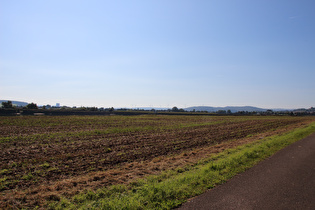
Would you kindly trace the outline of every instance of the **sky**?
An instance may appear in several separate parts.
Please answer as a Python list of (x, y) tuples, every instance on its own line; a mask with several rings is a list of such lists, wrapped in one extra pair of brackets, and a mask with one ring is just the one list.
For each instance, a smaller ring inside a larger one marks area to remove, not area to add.
[(0, 0), (0, 99), (32, 102), (42, 105), (59, 103), (68, 106), (127, 107), (176, 107), (184, 108), (192, 106), (255, 106), (263, 108), (309, 108), (315, 105), (315, 1), (311, 0), (132, 0), (42, 0)]

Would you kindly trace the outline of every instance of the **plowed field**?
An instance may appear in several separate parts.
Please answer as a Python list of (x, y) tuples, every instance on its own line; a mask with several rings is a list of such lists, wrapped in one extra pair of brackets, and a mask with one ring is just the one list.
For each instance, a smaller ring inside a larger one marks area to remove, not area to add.
[(139, 177), (149, 174), (159, 173), (161, 171), (191, 164), (216, 152), (274, 134), (284, 132), (291, 129), (305, 125), (314, 120), (314, 118), (302, 117), (239, 117), (234, 116), (224, 117), (202, 116), (147, 116), (29, 116), (11, 117), (0, 117), (0, 208), (26, 208), (43, 207), (46, 201), (59, 200), (61, 196), (71, 196), (83, 190), (88, 189), (96, 190), (98, 188), (119, 183), (127, 183)]

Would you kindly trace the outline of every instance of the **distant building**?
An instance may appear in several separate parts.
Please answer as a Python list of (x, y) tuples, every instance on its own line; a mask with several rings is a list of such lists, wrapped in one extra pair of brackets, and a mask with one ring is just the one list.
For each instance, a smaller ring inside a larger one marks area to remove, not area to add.
[(60, 103), (56, 103), (56, 107), (59, 108), (60, 107)]

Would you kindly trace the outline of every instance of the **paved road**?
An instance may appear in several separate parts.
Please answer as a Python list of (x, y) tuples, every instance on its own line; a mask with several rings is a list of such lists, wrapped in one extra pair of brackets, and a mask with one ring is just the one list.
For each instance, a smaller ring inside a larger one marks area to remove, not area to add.
[(306, 138), (291, 145), (280, 151), (268, 159), (262, 162), (245, 172), (233, 178), (226, 183), (206, 192), (206, 193), (194, 198), (180, 207), (181, 210), (187, 209), (191, 210), (196, 209), (200, 210), (205, 209), (284, 209), (315, 209), (315, 133)]

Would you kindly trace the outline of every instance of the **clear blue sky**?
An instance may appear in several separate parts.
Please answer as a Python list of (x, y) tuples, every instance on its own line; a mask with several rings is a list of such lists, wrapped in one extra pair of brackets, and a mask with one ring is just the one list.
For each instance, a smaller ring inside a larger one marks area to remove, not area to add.
[(125, 107), (153, 106), (158, 107), (186, 107), (196, 105), (223, 106), (235, 106), (250, 105), (265, 108), (308, 108), (315, 105), (315, 0), (309, 0), (131, 0), (109, 1), (101, 0), (42, 0), (0, 0), (0, 99), (34, 102), (40, 105), (61, 103), (70, 106)]

